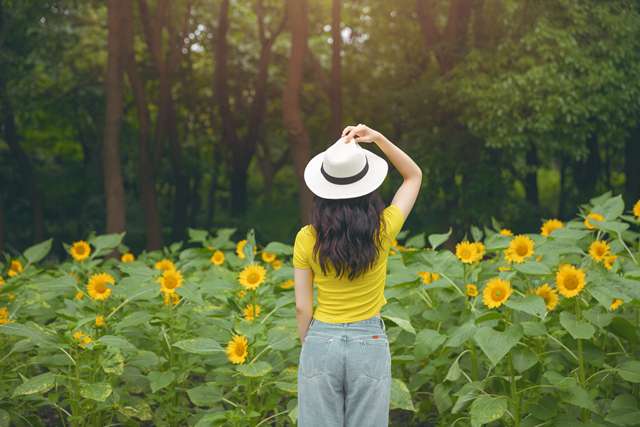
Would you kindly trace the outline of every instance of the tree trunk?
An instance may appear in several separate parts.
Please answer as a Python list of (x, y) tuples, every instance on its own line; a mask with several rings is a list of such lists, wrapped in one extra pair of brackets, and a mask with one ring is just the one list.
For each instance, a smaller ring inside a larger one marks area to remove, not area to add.
[(580, 191), (582, 196), (589, 198), (595, 196), (595, 192), (598, 179), (601, 173), (601, 164), (602, 162), (600, 156), (597, 135), (592, 135), (587, 142), (589, 151), (587, 159), (583, 162), (575, 162), (574, 173), (576, 188)]
[(157, 204), (157, 196), (153, 163), (151, 156), (150, 137), (150, 116), (144, 84), (138, 72), (134, 49), (134, 34), (133, 17), (131, 4), (127, 2), (123, 11), (122, 31), (123, 41), (123, 62), (133, 93), (136, 106), (139, 125), (138, 132), (138, 183), (145, 220), (146, 244), (147, 250), (156, 250), (162, 248), (162, 230), (160, 216)]
[(306, 186), (304, 179), (304, 169), (310, 157), (311, 146), (309, 135), (303, 120), (300, 102), (300, 93), (302, 84), (304, 59), (308, 48), (308, 0), (288, 1), (288, 18), (292, 40), (287, 69), (287, 79), (283, 92), (283, 120), (287, 133), (292, 152), (294, 167), (297, 179), (300, 197), (300, 218), (303, 224), (307, 224), (310, 220), (310, 215), (313, 201), (312, 194)]
[(108, 0), (108, 55), (107, 72), (105, 82), (105, 90), (107, 98), (103, 148), (103, 164), (104, 186), (106, 202), (106, 233), (121, 232), (125, 230), (125, 199), (119, 148), (119, 143), (122, 115), (122, 82), (123, 78), (121, 62), (122, 54), (119, 37), (122, 20), (122, 9), (126, 0)]
[(332, 5), (332, 61), (331, 70), (330, 93), (331, 122), (330, 125), (330, 141), (340, 137), (343, 126), (342, 112), (341, 71), (341, 54), (342, 38), (340, 26), (341, 22), (341, 0), (333, 0)]
[(640, 122), (625, 143), (625, 189), (628, 201), (633, 204), (638, 200), (640, 200), (640, 168), (637, 163), (640, 158)]

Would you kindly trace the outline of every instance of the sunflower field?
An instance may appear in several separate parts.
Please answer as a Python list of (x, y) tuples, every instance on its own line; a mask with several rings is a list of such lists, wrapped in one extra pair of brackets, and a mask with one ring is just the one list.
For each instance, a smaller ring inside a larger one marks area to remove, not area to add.
[[(299, 356), (291, 262), (292, 246), (279, 242), (257, 245), (253, 230), (237, 243), (230, 238), (236, 229), (219, 229), (214, 233), (191, 229), (189, 244), (175, 243), (161, 251), (133, 255), (123, 243), (124, 234), (92, 236), (64, 245), (69, 257), (58, 263), (50, 261), (51, 239), (6, 258), (0, 290), (0, 427), (57, 425), (66, 426), (276, 426), (295, 425), (297, 366)], [(467, 237), (456, 243), (450, 242), (451, 232), (426, 236), (423, 232), (409, 237), (402, 231), (389, 256), (385, 307), (382, 311), (392, 351), (391, 425), (482, 426), (638, 426), (640, 390), (640, 202), (626, 210), (621, 197), (606, 193), (581, 206), (574, 220), (544, 219), (539, 233), (516, 234), (494, 221), (491, 227), (472, 227)]]

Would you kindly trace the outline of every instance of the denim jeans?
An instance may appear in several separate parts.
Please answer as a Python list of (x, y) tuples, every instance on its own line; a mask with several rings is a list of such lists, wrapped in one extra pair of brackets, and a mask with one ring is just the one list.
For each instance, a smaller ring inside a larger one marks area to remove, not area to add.
[(298, 370), (298, 426), (305, 427), (387, 427), (389, 422), (389, 413), (391, 382), (391, 357), (385, 325), (380, 317), (375, 316), (365, 320), (347, 323), (326, 323), (313, 318), (302, 346)]

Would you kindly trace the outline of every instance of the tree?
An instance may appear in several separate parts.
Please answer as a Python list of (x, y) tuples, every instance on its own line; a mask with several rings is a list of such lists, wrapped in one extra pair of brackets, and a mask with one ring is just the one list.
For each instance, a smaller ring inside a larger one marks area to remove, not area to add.
[(306, 0), (288, 1), (288, 21), (291, 34), (291, 47), (287, 69), (287, 78), (283, 92), (283, 121), (288, 134), (289, 143), (291, 147), (294, 166), (300, 197), (300, 218), (303, 223), (309, 222), (312, 205), (312, 196), (304, 181), (304, 169), (310, 156), (310, 138), (303, 120), (300, 102), (300, 93), (302, 85), (304, 60), (308, 49), (307, 43), (309, 31), (308, 22), (308, 5)]

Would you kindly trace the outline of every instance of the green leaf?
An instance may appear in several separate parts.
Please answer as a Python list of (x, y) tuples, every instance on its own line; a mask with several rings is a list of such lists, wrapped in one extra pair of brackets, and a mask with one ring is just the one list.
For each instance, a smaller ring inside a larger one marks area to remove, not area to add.
[(148, 403), (142, 400), (136, 401), (136, 403), (118, 407), (118, 411), (127, 417), (131, 417), (136, 418), (143, 421), (150, 421), (153, 417), (151, 408)]
[(52, 239), (47, 240), (40, 243), (30, 247), (24, 251), (24, 256), (28, 261), (28, 262), (32, 264), (36, 263), (44, 258), (50, 251), (52, 244)]
[(637, 421), (640, 416), (640, 412), (638, 409), (637, 403), (634, 397), (629, 394), (623, 394), (615, 397), (610, 406), (609, 411), (605, 419), (604, 420), (617, 426), (634, 426), (638, 424)]
[(104, 353), (100, 355), (99, 362), (105, 373), (109, 374), (120, 375), (124, 372), (124, 358), (120, 350), (116, 348), (107, 347)]
[(472, 426), (477, 426), (495, 421), (503, 417), (507, 409), (508, 403), (508, 399), (504, 396), (492, 396), (482, 395), (475, 399), (472, 404), (470, 409), (471, 423)]
[(55, 374), (51, 372), (46, 372), (48, 373), (41, 374), (31, 378), (16, 387), (12, 395), (12, 397), (27, 395), (44, 393), (51, 389), (55, 384)]
[(208, 231), (199, 229), (188, 228), (188, 234), (190, 243), (191, 242), (197, 242), (204, 243), (206, 240), (208, 236)]
[(539, 296), (535, 295), (527, 295), (523, 297), (508, 298), (504, 305), (514, 310), (520, 311), (541, 318), (546, 314), (546, 307), (543, 298)]
[(619, 365), (616, 369), (619, 375), (625, 380), (634, 383), (640, 383), (640, 361), (635, 360), (631, 360), (623, 363)]
[(289, 328), (281, 327), (276, 327), (268, 330), (267, 335), (267, 340), (271, 348), (275, 350), (282, 351), (288, 351), (294, 348), (297, 343)]
[(405, 246), (417, 248), (424, 248), (426, 244), (425, 237), (425, 233), (423, 232), (413, 236), (405, 241)]
[(567, 311), (560, 312), (560, 323), (571, 335), (575, 339), (590, 339), (595, 332), (595, 328), (585, 320), (577, 320), (573, 314)]
[(218, 342), (212, 339), (208, 338), (195, 338), (178, 341), (172, 345), (190, 353), (199, 354), (211, 354), (224, 351)]
[(539, 262), (529, 261), (521, 264), (515, 263), (513, 264), (513, 268), (517, 271), (524, 274), (529, 275), (548, 275), (552, 273), (548, 266)]
[(284, 243), (274, 241), (269, 243), (263, 250), (263, 252), (268, 252), (273, 253), (277, 255), (292, 255), (293, 251), (292, 246)]
[(0, 409), (0, 427), (10, 427), (10, 416), (8, 412), (3, 409)]
[(406, 331), (413, 334), (417, 334), (415, 330), (408, 319), (401, 318), (393, 316), (391, 316), (383, 314), (382, 317), (383, 317), (390, 320), (395, 323), (401, 328)]
[(260, 377), (265, 375), (272, 371), (272, 366), (267, 362), (260, 361), (247, 365), (240, 365), (236, 368), (243, 376), (250, 377)]
[(452, 228), (449, 228), (448, 232), (447, 233), (439, 234), (432, 234), (428, 236), (428, 240), (431, 246), (434, 250), (449, 239), (452, 233)]
[(192, 286), (188, 285), (186, 286), (182, 286), (176, 289), (177, 294), (183, 297), (187, 300), (199, 305), (203, 305), (204, 301), (202, 297), (202, 293), (196, 288)]
[(416, 410), (412, 401), (411, 395), (406, 385), (402, 380), (393, 377), (392, 381), (391, 386), (390, 409), (402, 409), (415, 412)]
[(490, 327), (483, 327), (479, 328), (474, 337), (475, 341), (489, 359), (494, 366), (517, 344), (523, 335), (523, 331), (520, 325), (514, 324), (503, 332), (497, 331)]
[(433, 392), (434, 401), (436, 405), (437, 411), (441, 414), (445, 413), (453, 404), (452, 400), (450, 396), (450, 386), (440, 383), (435, 386)]
[(459, 347), (475, 334), (476, 328), (474, 321), (469, 321), (453, 329), (454, 330), (449, 333), (449, 337), (445, 344), (445, 347)]
[(100, 402), (104, 402), (112, 393), (112, 386), (108, 383), (99, 383), (89, 384), (83, 383), (80, 387), (80, 395), (85, 398)]
[(153, 393), (171, 384), (175, 379), (175, 374), (171, 371), (160, 372), (158, 371), (152, 371), (146, 376), (150, 382), (151, 389)]
[(126, 233), (124, 232), (122, 233), (117, 233), (97, 236), (89, 242), (96, 248), (95, 255), (103, 254), (119, 246)]
[(425, 358), (438, 349), (445, 341), (447, 337), (434, 330), (428, 329), (423, 329), (416, 335), (415, 344), (415, 349), (414, 354), (416, 358)]
[(529, 349), (525, 347), (516, 347), (513, 351), (511, 357), (512, 357), (513, 365), (517, 372), (520, 373), (524, 372), (534, 366), (538, 363), (538, 359), (535, 353)]
[(621, 195), (609, 198), (601, 207), (594, 207), (594, 209), (602, 214), (608, 220), (613, 220), (619, 217), (624, 211), (624, 202)]
[(212, 382), (207, 383), (187, 390), (188, 396), (192, 403), (198, 406), (207, 407), (212, 407), (216, 405), (223, 396), (222, 392), (219, 386)]
[(138, 349), (126, 339), (122, 337), (113, 335), (105, 335), (97, 340), (105, 345), (105, 346), (113, 348), (118, 348), (122, 350), (129, 351), (134, 351)]

